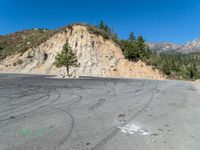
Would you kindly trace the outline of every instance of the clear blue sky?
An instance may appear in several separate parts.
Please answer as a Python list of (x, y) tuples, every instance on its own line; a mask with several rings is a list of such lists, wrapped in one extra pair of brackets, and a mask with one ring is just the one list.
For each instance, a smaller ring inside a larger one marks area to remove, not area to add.
[(178, 43), (183, 43), (189, 40), (193, 40), (195, 38), (200, 37), (200, 0), (0, 0), (0, 34), (5, 34), (24, 29), (39, 27), (53, 29), (53, 28), (60, 27), (73, 22), (84, 22), (93, 24), (97, 24), (101, 20), (102, 20), (111, 26), (118, 34), (122, 38), (126, 38), (129, 32), (132, 31), (137, 35), (142, 34), (147, 41), (166, 41)]

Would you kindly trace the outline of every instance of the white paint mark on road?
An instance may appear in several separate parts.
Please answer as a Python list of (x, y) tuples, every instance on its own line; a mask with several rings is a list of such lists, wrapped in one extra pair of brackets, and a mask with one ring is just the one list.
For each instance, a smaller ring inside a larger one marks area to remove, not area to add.
[(121, 126), (118, 127), (121, 131), (122, 132), (126, 134), (133, 134), (138, 133), (142, 135), (149, 135), (150, 133), (146, 130), (132, 123), (128, 124), (124, 125), (126, 126), (119, 127)]

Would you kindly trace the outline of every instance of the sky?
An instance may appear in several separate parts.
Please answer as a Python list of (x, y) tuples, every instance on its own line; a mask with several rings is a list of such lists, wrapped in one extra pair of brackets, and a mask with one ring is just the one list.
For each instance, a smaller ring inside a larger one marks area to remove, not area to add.
[(200, 37), (200, 0), (0, 0), (0, 34), (6, 34), (25, 29), (38, 28), (45, 28), (54, 29), (75, 22), (79, 22), (88, 23), (96, 25), (102, 20), (107, 24), (123, 39), (127, 38), (130, 32), (134, 32), (136, 36), (141, 35), (149, 42), (164, 42), (162, 41), (177, 43), (181, 44), (194, 39)]

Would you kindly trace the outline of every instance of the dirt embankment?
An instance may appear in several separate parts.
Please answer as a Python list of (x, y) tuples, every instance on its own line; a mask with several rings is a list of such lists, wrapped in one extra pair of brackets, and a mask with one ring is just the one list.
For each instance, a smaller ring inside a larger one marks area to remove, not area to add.
[(195, 80), (197, 81), (193, 82), (194, 85), (199, 92), (200, 94), (200, 80)]
[(65, 31), (58, 33), (54, 35), (46, 41), (36, 47), (31, 48), (22, 54), (17, 54), (10, 56), (3, 60), (0, 64), (0, 71), (5, 72), (33, 73), (50, 74), (65, 74), (66, 72), (65, 68), (57, 68), (53, 65), (56, 55), (61, 51), (64, 44), (68, 42), (76, 54), (80, 64), (80, 68), (71, 68), (69, 72), (75, 76), (85, 76), (108, 77), (133, 78), (159, 79), (166, 79), (158, 70), (154, 69), (150, 66), (148, 66), (143, 62), (130, 62), (123, 57), (122, 51), (119, 46), (110, 40), (106, 40), (101, 36), (89, 33), (86, 26), (79, 25), (75, 25), (71, 28), (66, 28)]

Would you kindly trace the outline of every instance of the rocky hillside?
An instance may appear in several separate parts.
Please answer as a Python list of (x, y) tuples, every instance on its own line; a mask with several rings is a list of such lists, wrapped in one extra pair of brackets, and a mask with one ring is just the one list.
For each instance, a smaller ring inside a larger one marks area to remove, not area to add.
[[(71, 68), (70, 71), (74, 76), (88, 76), (111, 77), (141, 78), (158, 79), (164, 79), (164, 76), (160, 74), (158, 70), (152, 69), (152, 67), (148, 66), (144, 63), (140, 61), (136, 63), (134, 62), (130, 62), (123, 57), (122, 51), (118, 45), (111, 40), (103, 38), (103, 36), (96, 33), (94, 34), (89, 30), (87, 25), (82, 25), (76, 25), (70, 26), (54, 31), (45, 30), (43, 31), (39, 31), (39, 33), (44, 32), (45, 36), (35, 34), (32, 36), (23, 36), (22, 32), (18, 38), (20, 39), (19, 41), (11, 37), (14, 35), (7, 35), (7, 41), (5, 40), (5, 36), (1, 36), (0, 45), (1, 48), (0, 53), (1, 54), (5, 53), (0, 63), (0, 72), (18, 72), (27, 73), (60, 74), (65, 74), (66, 72), (65, 68), (57, 68), (54, 66), (55, 56), (61, 51), (64, 44), (65, 44), (67, 41), (76, 54), (80, 65), (78, 68)], [(26, 50), (20, 51), (19, 47), (21, 47), (22, 43), (26, 48)], [(10, 40), (10, 38), (17, 42), (12, 43), (8, 43)], [(8, 49), (11, 52), (7, 53)], [(37, 39), (43, 37), (41, 40)], [(33, 36), (35, 40), (32, 40)]]
[(35, 47), (44, 42), (56, 33), (58, 32), (58, 30), (54, 30), (40, 29), (34, 28), (36, 29), (20, 31), (18, 32), (2, 36), (0, 36), (0, 60), (1, 60), (13, 54), (20, 53), (22, 53), (33, 47)]
[(189, 53), (196, 52), (200, 52), (200, 38), (198, 38), (196, 39), (191, 42), (187, 42), (186, 44), (180, 45), (172, 43), (163, 42), (159, 43), (150, 43), (148, 44), (151, 50), (161, 52), (168, 52), (173, 51), (183, 53)]

